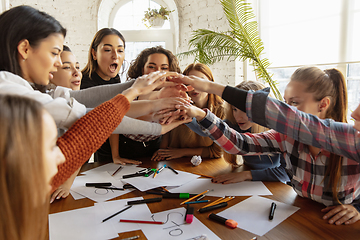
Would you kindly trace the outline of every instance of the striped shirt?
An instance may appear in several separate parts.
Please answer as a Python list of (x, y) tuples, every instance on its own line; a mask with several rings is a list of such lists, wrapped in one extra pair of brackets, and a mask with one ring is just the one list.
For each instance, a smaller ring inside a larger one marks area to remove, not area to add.
[[(255, 134), (248, 133), (244, 134), (239, 133), (229, 127), (228, 125), (208, 111), (206, 117), (199, 123), (210, 137), (226, 151), (233, 154), (250, 155), (276, 153), (282, 153), (286, 162), (286, 169), (291, 176), (291, 184), (299, 196), (305, 197), (324, 204), (327, 206), (339, 204), (333, 198), (328, 176), (324, 177), (328, 165), (330, 153), (327, 150), (331, 151), (337, 154), (345, 156), (342, 163), (342, 174), (338, 191), (338, 197), (340, 202), (344, 204), (360, 203), (360, 168), (359, 164), (360, 158), (360, 150), (359, 145), (360, 139), (356, 138), (354, 130), (350, 124), (336, 123), (331, 120), (321, 120), (311, 115), (303, 113), (275, 99), (253, 96), (260, 93), (256, 93), (248, 92), (246, 106), (248, 115), (251, 121), (257, 122), (279, 131), (271, 130), (263, 133)], [(321, 152), (316, 156), (312, 157), (307, 144), (323, 148)], [(229, 102), (231, 104), (236, 106), (236, 104)], [(264, 109), (264, 112), (258, 112)]]

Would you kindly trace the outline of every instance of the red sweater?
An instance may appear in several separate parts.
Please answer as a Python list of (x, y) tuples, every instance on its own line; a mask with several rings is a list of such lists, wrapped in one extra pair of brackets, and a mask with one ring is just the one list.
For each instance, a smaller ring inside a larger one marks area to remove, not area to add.
[(57, 189), (61, 184), (65, 181), (79, 168), (89, 159), (93, 152), (100, 148), (100, 147), (112, 133), (120, 123), (123, 117), (130, 108), (130, 104), (127, 98), (123, 95), (120, 94), (95, 108), (74, 123), (64, 135), (57, 140), (57, 144), (66, 158), (65, 162), (58, 166), (58, 172), (54, 177), (52, 183), (53, 190)]

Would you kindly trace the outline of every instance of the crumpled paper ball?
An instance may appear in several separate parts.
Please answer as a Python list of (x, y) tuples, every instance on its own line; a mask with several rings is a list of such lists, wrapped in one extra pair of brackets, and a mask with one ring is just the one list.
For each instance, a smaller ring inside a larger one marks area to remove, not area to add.
[(201, 165), (199, 164), (203, 161), (202, 160), (201, 156), (196, 155), (191, 158), (191, 163), (195, 166)]

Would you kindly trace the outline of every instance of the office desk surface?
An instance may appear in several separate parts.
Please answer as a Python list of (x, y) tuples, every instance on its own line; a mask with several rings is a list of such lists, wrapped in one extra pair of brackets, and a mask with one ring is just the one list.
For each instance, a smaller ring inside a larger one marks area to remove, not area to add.
[[(308, 239), (342, 239), (346, 240), (355, 239), (360, 239), (360, 221), (351, 225), (343, 225), (337, 226), (328, 224), (322, 217), (325, 214), (320, 211), (325, 206), (319, 203), (298, 196), (289, 185), (278, 182), (264, 182), (265, 186), (274, 194), (271, 196), (263, 196), (265, 197), (301, 208), (284, 221), (263, 236), (256, 238), (261, 240), (270, 239), (297, 239), (301, 240)], [(177, 160), (158, 162), (153, 162), (149, 160), (143, 160), (141, 167), (157, 167), (166, 164), (178, 170), (215, 176), (225, 173), (243, 171), (243, 166), (234, 170), (222, 159), (205, 160), (198, 166), (194, 167), (190, 162), (190, 158), (175, 159)], [(225, 226), (212, 221), (207, 218), (207, 213), (201, 214), (195, 210), (195, 216), (210, 229), (222, 239), (227, 240), (236, 239), (242, 239), (249, 240), (255, 236), (254, 234), (241, 229), (230, 229)], [(54, 213), (92, 206), (95, 204), (92, 200), (86, 198), (75, 201), (70, 194), (66, 199), (56, 200), (50, 207), (50, 213)], [(149, 209), (154, 213), (172, 209), (180, 207), (181, 199), (165, 199), (167, 200), (157, 203), (148, 204)], [(142, 196), (145, 198), (151, 198), (159, 195), (147, 194), (136, 190), (114, 199), (122, 199)], [(147, 239), (141, 231), (120, 233), (118, 239), (129, 237), (136, 235), (140, 235), (140, 239)], [(97, 163), (88, 163), (83, 166), (81, 171), (85, 171), (101, 165)], [(237, 197), (228, 203), (230, 207), (248, 198), (249, 197)], [(220, 208), (211, 212), (218, 213), (227, 208)], [(217, 197), (207, 197), (207, 199), (215, 200)]]

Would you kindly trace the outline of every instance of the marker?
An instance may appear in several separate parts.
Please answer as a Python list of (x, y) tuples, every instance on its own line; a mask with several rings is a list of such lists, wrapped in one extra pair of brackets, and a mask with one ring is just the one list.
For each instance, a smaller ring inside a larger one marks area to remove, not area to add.
[(200, 208), (198, 211), (201, 213), (202, 213), (214, 210), (215, 209), (228, 206), (228, 203), (226, 202), (221, 202), (221, 203), (207, 207)]
[(120, 164), (119, 168), (110, 176), (114, 176), (117, 172), (123, 168), (122, 164), (121, 166)]
[(123, 188), (126, 189), (135, 188), (135, 187), (127, 183), (128, 184), (123, 185)]
[(158, 198), (153, 198), (140, 200), (130, 201), (127, 202), (127, 205), (131, 205), (140, 204), (147, 203), (160, 202), (162, 201), (162, 197)]
[(122, 177), (123, 179), (135, 177), (143, 176), (146, 174), (144, 173), (132, 173), (134, 174), (123, 175)]
[(139, 171), (135, 172), (137, 173), (140, 173), (151, 170), (150, 166), (149, 168), (143, 169)]
[(272, 220), (273, 219), (276, 207), (276, 206), (275, 202), (272, 202), (269, 214), (269, 220)]
[(209, 214), (208, 218), (212, 219), (213, 220), (223, 224), (229, 227), (234, 229), (235, 228), (237, 227), (238, 223), (236, 221), (229, 219), (224, 218), (213, 213), (212, 213), (210, 214)]
[(98, 187), (100, 186), (104, 187), (108, 186), (109, 187), (113, 184), (110, 182), (104, 182), (102, 183), (86, 183), (85, 186), (88, 187)]
[(199, 201), (195, 201), (187, 202), (184, 204), (190, 204), (203, 203), (211, 201), (209, 200), (203, 200)]
[(145, 172), (145, 177), (149, 177), (150, 176), (156, 172), (156, 169), (153, 169), (149, 170), (146, 174)]
[(164, 224), (164, 222), (155, 221), (151, 221), (137, 220), (132, 220), (120, 219), (120, 222), (135, 223), (151, 224)]
[(186, 223), (192, 223), (193, 219), (194, 209), (192, 206), (191, 208), (188, 204), (185, 216), (185, 219)]
[(108, 217), (101, 221), (104, 222), (121, 213), (122, 212), (123, 212), (132, 207), (132, 205), (128, 206), (127, 207), (112, 215)]
[(166, 167), (168, 168), (174, 172), (175, 174), (179, 174), (178, 173), (176, 170), (169, 166)]

